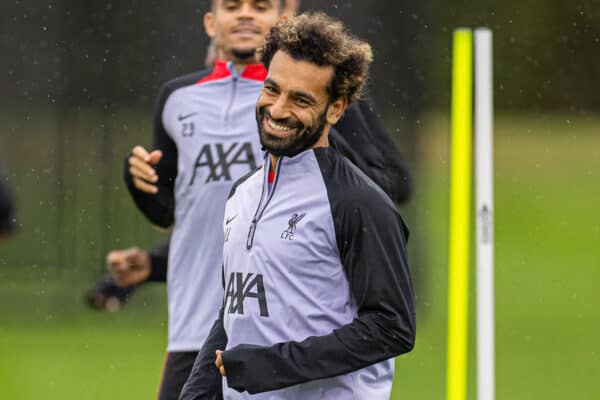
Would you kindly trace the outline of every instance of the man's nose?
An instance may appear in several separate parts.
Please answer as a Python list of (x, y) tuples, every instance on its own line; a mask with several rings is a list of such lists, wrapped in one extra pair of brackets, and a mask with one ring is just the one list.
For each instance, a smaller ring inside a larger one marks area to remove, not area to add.
[(254, 19), (254, 15), (255, 11), (253, 6), (252, 5), (252, 1), (243, 1), (241, 6), (239, 10), (238, 19), (244, 19), (246, 20), (251, 19), (249, 20)]
[(269, 109), (270, 116), (274, 119), (283, 119), (289, 117), (290, 113), (289, 114), (289, 109), (287, 106), (287, 102), (284, 96), (279, 96), (277, 100), (273, 103)]

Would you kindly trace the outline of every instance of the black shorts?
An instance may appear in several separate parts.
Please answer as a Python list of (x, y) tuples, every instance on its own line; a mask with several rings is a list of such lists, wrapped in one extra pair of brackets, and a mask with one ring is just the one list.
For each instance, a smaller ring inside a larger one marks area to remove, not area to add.
[(165, 363), (159, 391), (158, 400), (177, 400), (182, 389), (193, 367), (198, 352), (168, 352), (166, 355)]

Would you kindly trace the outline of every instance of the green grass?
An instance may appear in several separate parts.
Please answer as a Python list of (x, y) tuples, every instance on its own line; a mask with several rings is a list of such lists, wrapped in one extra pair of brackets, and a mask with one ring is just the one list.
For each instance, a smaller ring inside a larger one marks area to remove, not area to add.
[[(600, 160), (600, 120), (583, 117), (538, 115), (532, 116), (505, 115), (498, 118), (495, 145), (496, 185), (495, 208), (496, 225), (497, 399), (596, 399), (600, 390), (600, 352), (597, 339), (600, 328), (600, 302), (596, 287), (600, 279), (600, 219), (598, 215)], [(0, 271), (0, 398), (21, 399), (146, 399), (155, 397), (163, 361), (166, 341), (166, 312), (164, 293), (161, 287), (148, 288), (136, 294), (132, 303), (118, 314), (93, 313), (84, 308), (81, 297), (89, 275), (77, 270), (72, 273), (36, 264), (25, 269), (5, 267)], [(405, 214), (412, 231), (411, 254), (421, 249), (418, 283), (419, 317), (417, 344), (414, 352), (397, 359), (394, 399), (445, 399), (448, 172), (449, 122), (445, 116), (430, 115), (423, 121), (419, 156), (425, 165), (419, 176), (415, 203), (416, 215)], [(474, 310), (472, 306), (469, 378), (469, 397), (475, 398)]]
[(119, 313), (113, 314), (90, 311), (83, 303), (84, 284), (68, 285), (64, 278), (50, 276), (50, 284), (36, 283), (34, 275), (31, 282), (17, 284), (14, 279), (15, 271), (0, 273), (3, 284), (1, 288), (2, 312), (0, 319), (0, 398), (21, 399), (45, 398), (50, 399), (143, 399), (155, 397), (162, 367), (166, 342), (166, 310), (163, 284), (142, 289), (135, 294), (134, 301)]
[[(596, 213), (600, 190), (596, 177), (600, 172), (600, 120), (574, 119), (560, 116), (505, 116), (498, 119), (495, 142), (496, 283), (497, 399), (595, 399), (600, 391), (600, 385), (594, 377), (600, 376), (600, 352), (595, 340), (600, 324), (599, 302), (595, 287), (600, 277), (600, 252), (597, 247), (600, 239), (600, 221)], [(432, 306), (425, 309), (424, 320), (419, 326), (417, 347), (411, 355), (397, 359), (396, 399), (443, 399), (445, 395), (445, 368), (447, 229), (449, 121), (438, 117), (428, 119), (423, 128), (422, 158), (427, 160), (421, 179), (419, 215), (420, 225), (412, 228), (425, 230), (419, 238), (428, 240), (426, 301)], [(474, 310), (471, 306), (471, 348), (469, 371), (469, 398), (476, 398), (475, 373)], [(475, 299), (475, 275), (471, 274), (471, 300)]]

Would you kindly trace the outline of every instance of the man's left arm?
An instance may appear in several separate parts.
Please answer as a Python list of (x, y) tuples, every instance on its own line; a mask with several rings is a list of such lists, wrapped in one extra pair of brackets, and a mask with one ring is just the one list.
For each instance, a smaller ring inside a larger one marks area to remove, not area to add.
[(414, 345), (416, 325), (415, 318), (414, 297), (406, 253), (407, 229), (391, 203), (384, 206), (373, 207), (362, 201), (347, 201), (338, 205), (334, 211), (337, 222), (336, 233), (341, 259), (350, 284), (353, 297), (358, 307), (357, 317), (350, 323), (325, 336), (311, 337), (299, 342), (283, 342), (268, 347), (251, 345), (240, 345), (221, 353), (229, 388), (254, 393), (278, 389), (305, 382), (345, 374), (410, 351)]

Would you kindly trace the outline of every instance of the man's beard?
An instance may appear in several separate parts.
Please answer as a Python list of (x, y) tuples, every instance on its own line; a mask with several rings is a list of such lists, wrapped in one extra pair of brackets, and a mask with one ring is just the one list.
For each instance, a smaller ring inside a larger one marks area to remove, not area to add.
[[(324, 110), (318, 117), (315, 126), (306, 126), (299, 121), (291, 118), (281, 119), (273, 119), (268, 112), (265, 107), (257, 109), (256, 116), (259, 132), (260, 141), (263, 149), (275, 156), (283, 156), (292, 157), (314, 146), (322, 135), (326, 124), (328, 104)], [(272, 135), (263, 128), (263, 120), (266, 124), (266, 115), (276, 123), (291, 127), (294, 131), (284, 138), (280, 138)]]
[(234, 60), (244, 61), (253, 60), (255, 56), (256, 53), (256, 49), (238, 49), (232, 48), (230, 51), (232, 56)]

